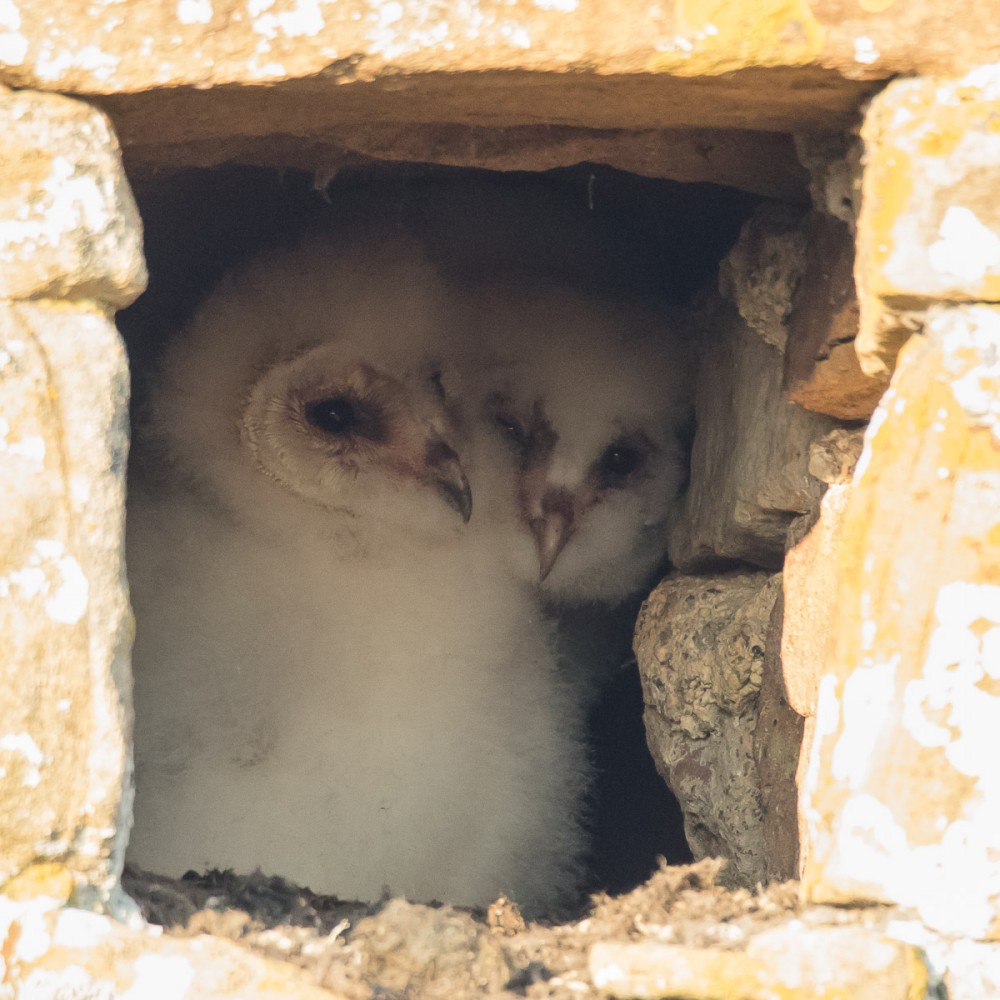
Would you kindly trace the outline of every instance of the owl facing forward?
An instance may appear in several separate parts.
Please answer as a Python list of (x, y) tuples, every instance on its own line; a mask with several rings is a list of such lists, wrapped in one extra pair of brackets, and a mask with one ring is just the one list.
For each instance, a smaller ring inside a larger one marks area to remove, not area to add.
[(473, 502), (463, 463), (465, 407), (449, 338), (456, 328), (450, 295), (407, 245), (340, 246), (313, 240), (254, 262), (225, 280), (168, 350), (138, 434), (127, 526), (129, 572), (137, 623), (135, 670), (137, 795), (130, 858), (169, 875), (204, 866), (277, 872), (320, 891), (373, 900), (385, 891), (479, 906), (506, 892), (534, 912), (557, 909), (575, 894), (584, 842), (580, 815), (588, 778), (579, 707), (556, 667), (551, 630), (528, 593), (504, 573), (467, 525)]

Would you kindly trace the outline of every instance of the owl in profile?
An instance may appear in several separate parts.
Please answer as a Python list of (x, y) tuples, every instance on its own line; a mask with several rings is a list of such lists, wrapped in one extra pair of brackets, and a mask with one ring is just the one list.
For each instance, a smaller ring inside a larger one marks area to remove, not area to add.
[(343, 898), (377, 899), (384, 892), (479, 906), (506, 892), (531, 912), (552, 912), (573, 899), (585, 846), (581, 815), (588, 778), (580, 705), (557, 667), (551, 626), (527, 590), (498, 564), (493, 542), (469, 523), (494, 479), (470, 486), (466, 465), (474, 434), (467, 374), (460, 367), (469, 343), (453, 296), (409, 242), (308, 240), (252, 262), (227, 277), (168, 348), (136, 434), (127, 522), (127, 557), (137, 631), (134, 655), (136, 802), (129, 858), (145, 868), (176, 876), (190, 868), (262, 869)]

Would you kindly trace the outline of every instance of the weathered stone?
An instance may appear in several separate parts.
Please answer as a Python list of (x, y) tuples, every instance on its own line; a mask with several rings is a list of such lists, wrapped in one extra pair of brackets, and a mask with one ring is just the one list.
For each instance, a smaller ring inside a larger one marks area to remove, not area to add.
[(796, 287), (788, 321), (788, 340), (785, 352), (784, 386), (790, 398), (809, 409), (847, 420), (868, 419), (888, 384), (888, 375), (868, 376), (861, 369), (854, 345), (860, 323), (854, 277), (854, 238), (850, 227), (839, 219), (816, 213), (810, 222), (803, 274)]
[(798, 160), (808, 171), (810, 178), (809, 190), (813, 206), (819, 212), (845, 223), (853, 235), (856, 230), (856, 221), (860, 203), (862, 145), (851, 131), (798, 132), (793, 137)]
[(121, 544), (127, 426), (127, 368), (122, 344), (112, 323), (90, 303), (25, 302), (0, 306), (0, 633), (4, 636), (0, 712), (0, 883), (36, 860), (62, 860), (78, 879), (105, 895), (114, 888), (122, 860), (130, 806), (123, 798), (129, 765), (131, 620), (124, 589)]
[(771, 1000), (777, 996), (794, 1000), (917, 1000), (927, 994), (928, 975), (919, 951), (915, 948), (860, 928), (807, 929), (795, 923), (751, 937), (745, 952), (694, 948), (656, 942), (600, 942), (591, 949), (590, 972), (595, 986), (614, 997), (656, 1000), (665, 997), (683, 997), (692, 1000)]
[(710, 568), (728, 560), (742, 560), (778, 570), (783, 562), (786, 530), (793, 517), (814, 509), (823, 488), (808, 472), (809, 443), (835, 427), (833, 418), (816, 414), (784, 399), (780, 390), (783, 364), (781, 353), (747, 328), (731, 307), (721, 305), (707, 320), (703, 337), (709, 341), (701, 365), (695, 400), (697, 427), (691, 462), (691, 483), (671, 532), (669, 547), (672, 564), (686, 572)]
[(895, 939), (921, 949), (926, 959), (931, 978), (932, 987), (927, 996), (945, 996), (951, 1000), (978, 1000), (1000, 996), (1000, 944), (947, 936), (936, 933), (917, 920), (896, 916), (887, 923), (886, 931)]
[(781, 659), (781, 642), (784, 600), (780, 589), (772, 611), (765, 643), (765, 653), (756, 723), (753, 733), (753, 756), (756, 763), (762, 810), (764, 865), (766, 881), (779, 881), (797, 878), (799, 874), (798, 795), (796, 776), (802, 744), (804, 718), (790, 706), (784, 683)]
[(495, 127), (449, 123), (368, 122), (335, 126), (315, 135), (236, 135), (160, 145), (155, 135), (145, 138), (149, 144), (129, 144), (125, 160), (130, 172), (144, 173), (188, 166), (210, 167), (228, 163), (305, 170), (315, 174), (319, 185), (342, 169), (386, 161), (433, 163), (506, 171), (540, 171), (587, 162), (600, 163), (644, 176), (725, 185), (769, 197), (798, 202), (805, 200), (808, 175), (796, 160), (793, 142), (787, 134), (730, 129), (687, 128), (654, 130), (600, 129), (552, 125), (526, 125)]
[(788, 333), (787, 321), (792, 308), (793, 293), (803, 272), (807, 235), (801, 212), (781, 205), (764, 205), (743, 225), (738, 241), (720, 266), (719, 285), (721, 293), (733, 303), (748, 327), (760, 335), (766, 343), (780, 351), (784, 352)]
[(125, 926), (108, 917), (73, 908), (58, 908), (57, 901), (45, 896), (18, 903), (0, 895), (0, 970), (4, 996), (27, 998), (83, 997), (99, 1000), (125, 1000), (160, 997), (180, 998), (190, 996), (205, 1000), (236, 998), (243, 1000), (336, 1000), (338, 993), (312, 984), (308, 976), (289, 964), (270, 961), (220, 938), (205, 936), (192, 939), (181, 939)]
[(886, 901), (913, 908), (928, 925), (947, 933), (994, 939), (1000, 937), (1000, 879), (995, 860), (1000, 848), (1000, 789), (994, 761), (1000, 710), (1000, 468), (1000, 307), (938, 306), (929, 310), (926, 335), (912, 339), (900, 356), (893, 383), (871, 422), (841, 529), (831, 642), (820, 679), (814, 741), (803, 783), (801, 809), (809, 847), (803, 876), (809, 898), (822, 901)]
[[(970, 0), (957, 18), (933, 2), (915, 2), (898, 11), (892, 4), (869, 0), (846, 11), (836, 0), (743, 2), (707, 7), (685, 0), (658, 5), (616, 4), (602, 0), (586, 6), (570, 4), (442, 7), (414, 1), (376, 10), (359, 3), (270, 4), (245, 7), (231, 0), (194, 0), (166, 8), (150, 0), (134, 0), (124, 12), (113, 7), (106, 17), (95, 17), (81, 0), (61, 6), (58, 19), (43, 7), (22, 3), (3, 17), (4, 80), (13, 84), (89, 93), (274, 81), (322, 75), (335, 80), (369, 80), (390, 69), (403, 76), (431, 70), (446, 73), (491, 69), (583, 74), (598, 62), (604, 74), (675, 74), (680, 77), (719, 77), (749, 66), (797, 68), (783, 88), (768, 88), (756, 99), (784, 109), (806, 99), (797, 91), (818, 67), (836, 67), (842, 77), (882, 79), (900, 72), (933, 72), (996, 60), (1000, 36), (989, 0)], [(830, 71), (825, 94), (815, 95), (830, 103), (847, 82)]]
[(695, 857), (722, 856), (731, 860), (731, 870), (726, 873), (735, 883), (753, 885), (766, 878), (767, 864), (759, 780), (753, 753), (753, 739), (770, 616), (780, 587), (780, 577), (763, 572), (740, 572), (708, 578), (672, 577), (662, 582), (644, 604), (637, 622), (634, 645), (643, 688), (647, 741), (658, 770), (677, 797), (684, 813), (686, 837)]
[(844, 485), (850, 483), (862, 451), (864, 439), (862, 428), (837, 428), (811, 444), (808, 467), (811, 475), (822, 482), (831, 485)]
[(0, 176), (0, 298), (91, 298), (118, 306), (129, 304), (144, 289), (146, 280), (140, 219), (122, 170), (117, 142), (104, 115), (83, 103), (49, 94), (0, 92), (0, 124), (4, 137)]
[(830, 630), (830, 620), (835, 610), (840, 533), (849, 491), (849, 483), (860, 448), (862, 432), (839, 429), (815, 443), (810, 450), (810, 467), (817, 478), (829, 484), (817, 510), (795, 520), (789, 528), (788, 547), (783, 568), (784, 620), (781, 636), (781, 654), (785, 689), (792, 707), (801, 716), (814, 715), (818, 677), (822, 673)]
[(351, 933), (350, 946), (365, 977), (384, 991), (401, 994), (415, 992), (424, 997), (448, 1000), (458, 993), (469, 996), (499, 991), (510, 978), (513, 971), (499, 937), (468, 914), (449, 907), (433, 908), (398, 899), (390, 902), (375, 916), (361, 920)]
[(922, 311), (935, 301), (1000, 301), (1000, 208), (996, 196), (996, 179), (1000, 166), (1000, 134), (994, 125), (1000, 112), (1000, 64), (975, 69), (961, 80), (914, 79), (895, 82), (873, 102), (862, 131), (866, 149), (862, 209), (859, 220), (857, 273), (861, 306), (861, 328), (856, 346), (863, 371), (875, 375), (891, 372), (898, 349), (920, 323)]
[[(810, 446), (809, 468), (812, 474), (828, 486), (817, 510), (796, 519), (789, 528), (783, 575), (783, 622), (779, 641), (783, 693), (797, 717), (804, 717), (799, 732), (800, 749), (795, 782), (797, 790), (802, 786), (813, 737), (818, 679), (823, 670), (836, 605), (838, 560), (841, 530), (851, 481), (863, 441), (861, 430), (836, 429)], [(797, 828), (799, 872), (810, 842), (802, 833), (800, 816), (789, 820)], [(792, 833), (782, 828), (782, 836), (790, 837)]]
[(981, 1000), (986, 997), (1000, 996), (1000, 946), (995, 943), (955, 939), (936, 942), (937, 946), (930, 952), (930, 956), (941, 976), (941, 980), (949, 1000)]

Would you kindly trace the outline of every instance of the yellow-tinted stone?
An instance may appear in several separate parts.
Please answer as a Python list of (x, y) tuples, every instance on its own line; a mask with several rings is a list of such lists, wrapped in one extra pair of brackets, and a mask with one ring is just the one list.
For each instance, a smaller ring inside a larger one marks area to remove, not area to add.
[(898, 350), (918, 323), (921, 311), (934, 301), (1000, 301), (1000, 203), (995, 194), (1000, 171), (1000, 134), (995, 123), (1000, 117), (1000, 67), (983, 67), (958, 80), (916, 79), (896, 82), (874, 100), (863, 129), (866, 150), (856, 269), (861, 309), (861, 327), (856, 346), (863, 371), (873, 376), (891, 371)]
[(75, 881), (71, 873), (62, 863), (43, 863), (33, 865), (13, 878), (2, 887), (2, 894), (15, 901), (25, 901), (41, 897), (48, 897), (63, 903), (67, 902), (72, 894), (75, 886)]
[(1000, 523), (1000, 307), (938, 306), (929, 310), (926, 335), (913, 338), (904, 349), (890, 389), (873, 418), (840, 529), (837, 593), (815, 719), (815, 734), (800, 801), (806, 839), (804, 885), (812, 901), (882, 901), (914, 908), (927, 924), (944, 932), (993, 939), (1000, 937), (1000, 875), (995, 860), (1000, 850), (1000, 784), (994, 763), (996, 734), (1000, 729), (1000, 547), (995, 543)]
[(807, 929), (796, 923), (762, 933), (751, 939), (745, 953), (654, 942), (599, 942), (591, 950), (590, 969), (595, 986), (614, 997), (656, 1000), (666, 997), (682, 997), (694, 1000), (846, 1000), (921, 1000), (927, 994), (928, 974), (917, 949), (885, 938), (877, 933), (851, 927)]

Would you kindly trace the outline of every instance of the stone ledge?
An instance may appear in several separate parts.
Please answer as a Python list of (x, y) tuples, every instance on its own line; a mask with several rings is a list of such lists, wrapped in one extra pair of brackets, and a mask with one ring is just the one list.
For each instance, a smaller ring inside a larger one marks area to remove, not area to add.
[(13, 84), (82, 93), (106, 93), (178, 86), (210, 87), (233, 83), (268, 83), (323, 74), (333, 83), (423, 72), (492, 71), (635, 73), (717, 76), (747, 67), (833, 67), (843, 76), (879, 80), (904, 72), (945, 72), (998, 58), (1000, 33), (992, 0), (968, 0), (959, 19), (950, 10), (929, 0), (904, 5), (867, 0), (846, 13), (839, 0), (732, 0), (724, 5), (680, 0), (654, 5), (598, 0), (483, 1), (474, 5), (444, 5), (411, 0), (389, 3), (274, 0), (246, 5), (238, 0), (183, 0), (169, 6), (154, 0), (92, 5), (72, 0), (54, 18), (44, 4), (9, 3), (2, 26), (3, 79)]

